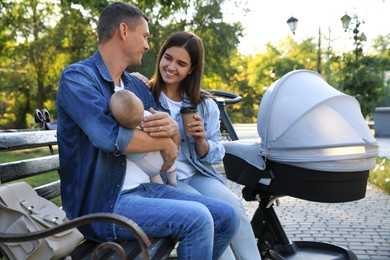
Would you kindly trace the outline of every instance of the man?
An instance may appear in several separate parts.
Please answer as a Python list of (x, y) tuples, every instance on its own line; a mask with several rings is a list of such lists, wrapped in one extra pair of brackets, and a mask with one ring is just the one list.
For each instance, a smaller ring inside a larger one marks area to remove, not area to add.
[[(148, 90), (141, 82), (124, 71), (128, 65), (140, 66), (143, 54), (150, 48), (147, 41), (149, 36), (148, 19), (143, 12), (129, 4), (116, 2), (107, 6), (101, 13), (97, 27), (99, 44), (97, 52), (86, 60), (70, 65), (62, 72), (57, 95), (58, 139), (60, 160), (62, 201), (64, 209), (70, 218), (97, 212), (113, 212), (128, 217), (137, 223), (150, 238), (170, 236), (180, 241), (177, 251), (179, 258), (208, 259), (216, 259), (223, 253), (237, 229), (239, 220), (231, 206), (221, 201), (177, 190), (169, 185), (150, 183), (148, 175), (140, 170), (135, 164), (125, 158), (124, 154), (156, 151), (160, 151), (164, 158), (163, 172), (172, 165), (177, 155), (178, 145), (172, 140), (179, 137), (177, 124), (167, 114), (154, 111), (156, 105)], [(109, 101), (116, 88), (129, 90), (136, 94), (143, 102), (145, 109), (149, 109), (153, 113), (142, 126), (143, 130), (125, 128), (119, 125), (109, 112)], [(97, 223), (79, 228), (86, 238), (101, 241), (135, 239), (128, 231), (120, 226), (104, 223)]]

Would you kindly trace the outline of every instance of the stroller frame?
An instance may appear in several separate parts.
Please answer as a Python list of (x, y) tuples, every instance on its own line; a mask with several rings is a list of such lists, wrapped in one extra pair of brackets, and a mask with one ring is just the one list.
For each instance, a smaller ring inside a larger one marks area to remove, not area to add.
[[(262, 170), (255, 167), (241, 158), (231, 154), (226, 154), (224, 160), (225, 173), (228, 179), (237, 183), (244, 185), (242, 192), (243, 198), (247, 201), (258, 201), (259, 205), (254, 214), (251, 223), (255, 236), (258, 240), (258, 248), (263, 259), (357, 259), (357, 257), (351, 250), (335, 245), (327, 243), (308, 241), (299, 241), (293, 242), (289, 240), (277, 215), (273, 207), (276, 201), (283, 196), (291, 196), (302, 199), (333, 203), (347, 201), (363, 197), (365, 196), (365, 186), (367, 182), (368, 171), (357, 172), (353, 173), (356, 178), (356, 180), (362, 188), (354, 189), (350, 192), (346, 192), (352, 183), (341, 180), (343, 179), (338, 177), (336, 172), (333, 177), (337, 179), (318, 189), (322, 180), (315, 180), (324, 173), (320, 171), (310, 171), (309, 179), (301, 181), (298, 184), (294, 181), (284, 180), (284, 183), (273, 182), (276, 185), (263, 185), (258, 182), (260, 178), (269, 177), (277, 179), (287, 173), (303, 171), (300, 173), (304, 176), (310, 170), (300, 169), (296, 167), (268, 161), (266, 169)], [(330, 193), (328, 192), (324, 193), (325, 188), (335, 192)], [(303, 190), (308, 186), (314, 188), (310, 190)]]
[[(324, 176), (324, 172), (309, 170), (275, 162), (269, 160), (265, 162), (266, 169), (259, 169), (236, 155), (226, 153), (223, 162), (227, 179), (245, 186), (242, 191), (243, 198), (247, 201), (258, 201), (259, 205), (254, 214), (251, 223), (255, 236), (258, 240), (258, 248), (263, 260), (268, 259), (349, 259), (354, 260), (359, 258), (350, 250), (333, 244), (313, 241), (290, 241), (273, 207), (278, 198), (285, 196), (291, 196), (302, 199), (322, 202), (335, 203), (355, 200), (364, 198), (367, 184), (368, 171), (344, 173), (332, 173), (326, 172), (326, 180)], [(238, 137), (225, 110), (225, 105), (229, 103), (221, 99), (214, 99), (219, 106), (221, 117), (221, 130), (225, 129), (229, 135), (228, 141), (239, 142)], [(213, 93), (232, 100), (242, 100), (239, 96), (226, 92), (216, 91)], [(264, 185), (258, 182), (262, 178), (269, 178), (274, 179), (279, 177), (284, 181), (274, 182), (270, 185)], [(292, 173), (299, 175), (297, 183), (295, 175), (295, 180), (288, 180), (286, 173)], [(325, 180), (329, 181), (324, 185)], [(306, 189), (311, 186), (311, 190)]]

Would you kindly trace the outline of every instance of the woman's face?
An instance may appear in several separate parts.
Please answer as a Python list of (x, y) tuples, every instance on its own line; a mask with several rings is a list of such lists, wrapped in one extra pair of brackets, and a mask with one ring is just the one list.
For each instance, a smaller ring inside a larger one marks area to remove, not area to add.
[(160, 61), (159, 66), (160, 73), (164, 82), (168, 86), (178, 86), (183, 79), (191, 72), (191, 59), (188, 53), (185, 48), (179, 47), (171, 47), (166, 50), (162, 57)]

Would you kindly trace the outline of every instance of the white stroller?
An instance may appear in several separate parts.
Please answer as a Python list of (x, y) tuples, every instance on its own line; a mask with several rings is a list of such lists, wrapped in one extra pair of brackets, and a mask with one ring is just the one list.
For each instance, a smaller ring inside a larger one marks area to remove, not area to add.
[(359, 104), (355, 98), (342, 93), (331, 86), (316, 72), (305, 70), (297, 70), (287, 74), (272, 84), (265, 94), (260, 104), (257, 124), (260, 141), (252, 140), (224, 142), (226, 150), (224, 165), (227, 178), (245, 186), (242, 192), (246, 201), (259, 200), (259, 206), (255, 213), (251, 223), (258, 241), (258, 247), (264, 259), (358, 259), (352, 251), (332, 244), (306, 241), (294, 242), (289, 241), (273, 209), (273, 201), (280, 196), (290, 196), (310, 201), (334, 203), (357, 200), (365, 197), (369, 170), (375, 167), (379, 147), (361, 113)]

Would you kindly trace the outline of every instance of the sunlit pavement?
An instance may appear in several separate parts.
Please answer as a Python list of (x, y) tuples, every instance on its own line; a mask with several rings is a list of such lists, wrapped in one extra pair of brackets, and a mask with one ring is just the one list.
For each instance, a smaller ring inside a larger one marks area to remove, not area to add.
[[(330, 243), (347, 248), (353, 251), (359, 259), (390, 259), (390, 197), (375, 186), (368, 184), (365, 198), (357, 201), (342, 203), (317, 203), (285, 196), (279, 199), (279, 206), (275, 206), (275, 210), (282, 224), (287, 235), (291, 241), (314, 241)], [(238, 135), (239, 139), (254, 139), (258, 138), (257, 129), (255, 124), (236, 124), (234, 127)], [(390, 158), (390, 138), (376, 138), (379, 144), (379, 155)], [(244, 205), (250, 219), (257, 208), (257, 202), (248, 202), (242, 199)], [(243, 186), (227, 180), (227, 186), (241, 198), (241, 191)], [(219, 164), (218, 170), (223, 173), (223, 166)]]

